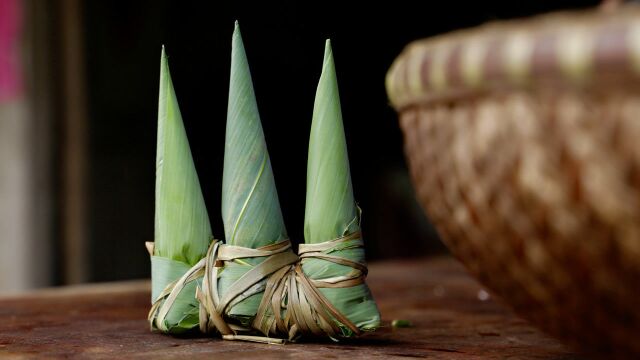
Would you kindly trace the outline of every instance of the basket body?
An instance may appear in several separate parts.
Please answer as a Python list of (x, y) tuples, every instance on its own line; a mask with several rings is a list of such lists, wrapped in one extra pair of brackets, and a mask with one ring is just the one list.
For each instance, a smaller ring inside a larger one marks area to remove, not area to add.
[[(640, 356), (640, 198), (640, 73), (634, 70), (635, 29), (640, 29), (640, 13), (633, 9), (621, 15), (566, 14), (543, 17), (527, 22), (492, 25), (413, 44), (395, 62), (387, 78), (387, 90), (399, 113), (410, 171), (420, 202), (449, 248), (478, 278), (524, 316), (548, 332), (584, 349), (621, 357)], [(516, 56), (509, 47), (529, 50)], [(495, 49), (479, 50), (478, 42)], [(562, 54), (562, 49), (573, 48), (574, 54)], [(525, 42), (514, 46), (514, 36)]]

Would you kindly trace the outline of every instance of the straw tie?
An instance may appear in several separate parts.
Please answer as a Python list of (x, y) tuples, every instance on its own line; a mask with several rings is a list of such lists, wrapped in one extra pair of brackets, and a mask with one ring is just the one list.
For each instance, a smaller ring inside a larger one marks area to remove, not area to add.
[[(190, 282), (202, 277), (202, 285), (196, 289), (196, 297), (199, 301), (200, 330), (205, 333), (220, 332), (225, 340), (240, 340), (278, 344), (294, 340), (304, 335), (338, 337), (341, 332), (340, 324), (357, 334), (362, 332), (348, 318), (334, 307), (318, 289), (352, 287), (363, 283), (367, 274), (367, 265), (339, 256), (331, 255), (332, 251), (364, 247), (359, 231), (335, 239), (317, 244), (300, 244), (298, 257), (291, 250), (289, 239), (255, 249), (225, 244), (216, 240), (209, 248), (206, 256), (179, 279), (167, 286), (154, 302), (148, 317), (151, 324), (162, 330), (164, 316), (168, 313), (179, 292)], [(224, 318), (225, 311), (243, 299), (264, 290), (261, 302), (250, 328), (228, 323)], [(217, 279), (226, 262), (238, 259), (264, 257), (264, 261), (256, 265), (241, 277), (220, 298)], [(311, 279), (302, 270), (303, 261), (312, 257), (351, 267), (352, 271), (347, 275), (321, 279)], [(264, 336), (246, 335), (260, 331)]]

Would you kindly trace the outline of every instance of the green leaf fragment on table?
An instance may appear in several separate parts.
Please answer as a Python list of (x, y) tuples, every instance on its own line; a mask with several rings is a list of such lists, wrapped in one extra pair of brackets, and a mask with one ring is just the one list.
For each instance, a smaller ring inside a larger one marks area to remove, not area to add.
[[(360, 212), (354, 200), (345, 135), (343, 125), (335, 66), (330, 41), (327, 40), (325, 50), (322, 72), (317, 89), (313, 113), (308, 159), (306, 204), (304, 232), (306, 243), (311, 244), (329, 241), (360, 230)], [(363, 283), (352, 287), (342, 288), (319, 288), (323, 295), (341, 312), (362, 331), (373, 330), (380, 326), (380, 314), (367, 285)], [(304, 259), (303, 270), (311, 279), (320, 279), (348, 275), (353, 268), (321, 259)], [(361, 263), (365, 263), (363, 248), (334, 249), (332, 254), (348, 258)], [(352, 336), (348, 329), (343, 328), (343, 336)]]
[[(281, 211), (271, 165), (258, 110), (248, 63), (238, 23), (236, 22), (232, 40), (232, 51), (228, 109), (226, 130), (222, 198), (222, 214), (227, 244), (255, 248), (271, 244), (287, 238), (287, 234)], [(224, 269), (220, 274), (219, 290), (222, 298), (231, 284), (244, 274), (254, 265), (262, 262), (266, 258), (250, 258), (226, 264)], [(228, 315), (246, 325), (254, 318), (262, 297), (262, 290), (258, 289), (256, 293), (229, 308)]]
[[(202, 193), (170, 74), (167, 56), (163, 46), (161, 58), (158, 119), (155, 202), (155, 247), (152, 259), (152, 302), (166, 285), (180, 277), (192, 266), (205, 256), (209, 245), (213, 237), (208, 215)], [(198, 303), (195, 297), (196, 283), (191, 283), (181, 292), (165, 320), (169, 333), (180, 333), (198, 326)]]
[(408, 320), (398, 319), (394, 319), (391, 324), (393, 328), (408, 328), (413, 326), (413, 324)]

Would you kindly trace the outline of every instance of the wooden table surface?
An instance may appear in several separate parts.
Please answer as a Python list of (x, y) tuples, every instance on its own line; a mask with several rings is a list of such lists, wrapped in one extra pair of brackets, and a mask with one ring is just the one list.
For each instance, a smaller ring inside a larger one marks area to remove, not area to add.
[[(575, 359), (579, 357), (565, 346), (545, 335), (520, 319), (483, 290), (479, 284), (470, 278), (460, 264), (449, 258), (371, 263), (368, 282), (379, 305), (385, 326), (376, 332), (357, 339), (341, 343), (323, 342), (271, 345), (221, 340), (214, 338), (178, 338), (150, 332), (146, 318), (150, 305), (149, 282), (142, 281), (80, 286), (38, 291), (24, 295), (0, 298), (0, 358), (150, 358), (203, 359), (328, 358), (351, 359), (424, 357), (456, 359), (478, 358), (559, 359)], [(394, 319), (408, 319), (414, 327), (394, 329), (388, 324)]]

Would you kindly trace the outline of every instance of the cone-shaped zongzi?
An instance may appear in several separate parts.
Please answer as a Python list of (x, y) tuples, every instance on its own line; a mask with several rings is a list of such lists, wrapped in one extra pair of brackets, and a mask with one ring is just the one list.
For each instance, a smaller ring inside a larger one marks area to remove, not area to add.
[[(330, 41), (327, 39), (322, 72), (317, 89), (313, 113), (308, 157), (306, 206), (304, 231), (306, 244), (314, 251), (318, 250), (321, 243), (327, 244), (321, 248), (325, 258), (319, 257), (302, 259), (304, 273), (312, 280), (324, 280), (335, 285), (318, 288), (325, 298), (356, 327), (364, 331), (373, 330), (380, 325), (379, 311), (364, 280), (366, 272), (364, 252), (360, 231), (360, 210), (355, 203), (352, 186), (334, 62)], [(355, 333), (351, 328), (341, 324), (342, 336), (348, 337)], [(344, 285), (338, 285), (341, 281)]]
[[(155, 202), (155, 244), (151, 247), (152, 277), (152, 303), (156, 300), (166, 286), (179, 278), (205, 255), (213, 236), (206, 208), (171, 78), (166, 54), (163, 46), (161, 58), (158, 119)], [(195, 297), (196, 282), (191, 282), (181, 291), (166, 314), (161, 315), (161, 319), (153, 318), (152, 326), (164, 332), (173, 333), (181, 333), (197, 327), (199, 304)]]
[[(238, 23), (236, 22), (232, 40), (232, 48), (230, 82), (225, 144), (224, 165), (222, 193), (222, 213), (227, 245), (256, 249), (288, 238), (281, 211), (269, 157), (257, 106), (247, 59)], [(227, 309), (225, 315), (248, 327), (255, 315), (263, 295), (265, 280), (258, 283), (236, 299)], [(235, 281), (260, 262), (264, 261), (265, 257), (236, 259), (226, 263), (224, 269), (220, 272), (219, 291), (222, 298)]]

